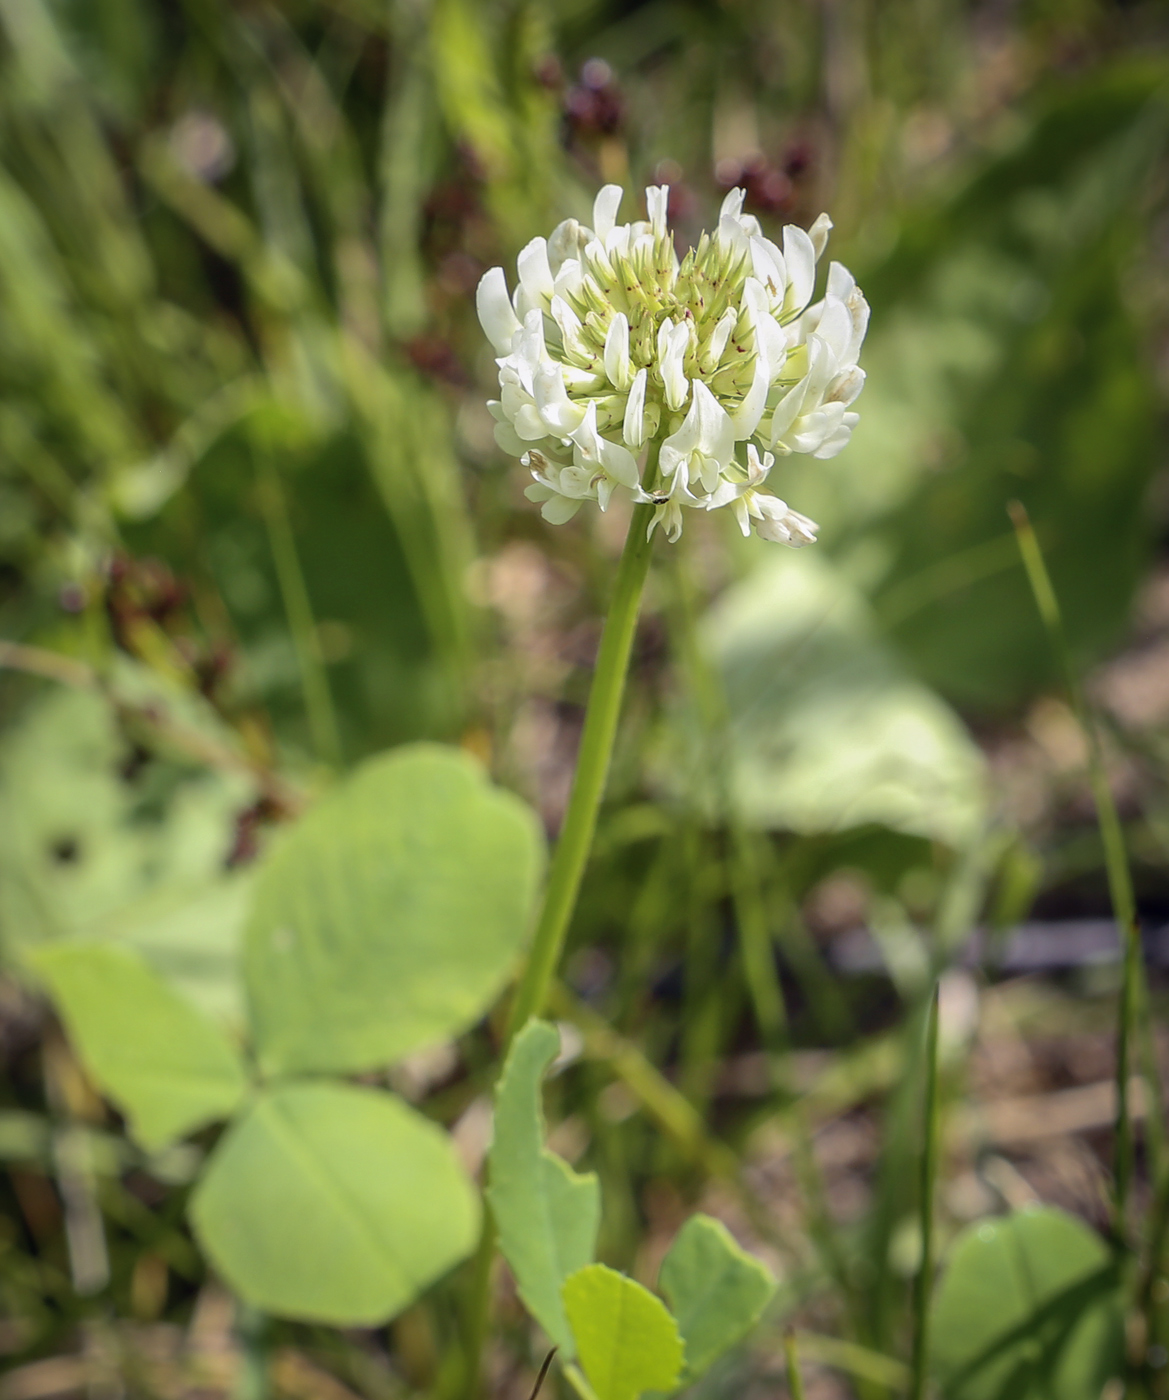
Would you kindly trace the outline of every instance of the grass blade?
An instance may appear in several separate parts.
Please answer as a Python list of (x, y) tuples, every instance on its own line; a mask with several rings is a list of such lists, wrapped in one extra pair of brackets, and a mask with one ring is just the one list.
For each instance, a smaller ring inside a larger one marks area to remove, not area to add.
[(791, 1400), (805, 1400), (805, 1394), (798, 1360), (796, 1336), (793, 1330), (789, 1329), (784, 1335), (784, 1346), (788, 1384)]
[[(1114, 1157), (1114, 1229), (1118, 1243), (1128, 1246), (1127, 1208), (1131, 1191), (1135, 1151), (1129, 1087), (1140, 1008), (1143, 1002), (1143, 962), (1134, 891), (1120, 821), (1105, 772), (1098, 731), (1089, 712), (1069, 653), (1058, 602), (1036, 536), (1024, 506), (1016, 500), (1009, 508), (1023, 562), (1038, 610), (1064, 677), (1073, 710), (1087, 743), (1089, 776), (1103, 848), (1111, 900), (1124, 947), (1123, 981), (1117, 1040), (1116, 1071), (1117, 1104)], [(1150, 1083), (1149, 1088), (1156, 1093), (1158, 1086)]]
[(914, 1335), (910, 1400), (925, 1400), (928, 1377), (930, 1308), (934, 1269), (934, 1201), (940, 1139), (939, 1120), (938, 1066), (939, 986), (935, 983), (928, 1011), (925, 1035), (925, 1063), (924, 1140), (921, 1158), (920, 1201), (921, 1260), (914, 1293)]

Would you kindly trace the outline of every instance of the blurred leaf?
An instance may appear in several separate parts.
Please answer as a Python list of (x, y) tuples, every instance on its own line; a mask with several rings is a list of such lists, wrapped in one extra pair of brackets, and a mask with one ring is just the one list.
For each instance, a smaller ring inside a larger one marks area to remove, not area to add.
[(699, 1214), (690, 1217), (679, 1231), (662, 1264), (658, 1283), (674, 1314), (685, 1347), (686, 1381), (699, 1377), (718, 1356), (743, 1338), (759, 1317), (775, 1291), (775, 1283), (765, 1266), (741, 1249), (724, 1225), (711, 1217)]
[(494, 1139), (491, 1151), (489, 1200), (499, 1229), (500, 1248), (515, 1275), (521, 1299), (567, 1360), (576, 1353), (561, 1297), (564, 1280), (593, 1260), (600, 1217), (600, 1188), (595, 1174), (580, 1175), (544, 1147), (545, 1127), (540, 1101), (542, 1076), (560, 1049), (559, 1032), (548, 1023), (533, 1020), (515, 1037), (496, 1092)]
[(1110, 1377), (1120, 1374), (1123, 1363), (1122, 1309), (1116, 1268), (1103, 1241), (1079, 1220), (1046, 1206), (973, 1225), (954, 1241), (934, 1305), (934, 1364), (947, 1400), (1097, 1400)]
[(200, 1242), (226, 1283), (246, 1301), (267, 1313), (340, 1325), (381, 1325), (472, 1250), (478, 1225), (478, 1200), (444, 1132), (389, 1094), (338, 1084), (292, 1083), (267, 1090), (230, 1129), (216, 1150), (191, 1202), (191, 1217)]
[(1130, 291), (1148, 229), (1140, 208), (1165, 147), (1169, 114), (1163, 62), (1138, 70), (1122, 68), (1062, 87), (1024, 116), (1014, 143), (977, 166), (956, 196), (908, 215), (890, 259), (860, 278), (875, 310), (863, 361), (869, 375), (854, 446), (833, 463), (785, 463), (783, 493), (825, 525), (824, 536), (871, 589), (878, 617), (922, 677), (962, 703), (994, 708), (1012, 704), (1052, 678), (1054, 665), (1031, 600), (1005, 513), (1008, 500), (1020, 498), (1037, 526), (1077, 655), (1088, 660), (1117, 637), (1148, 556), (1154, 528), (1146, 491), (1159, 462), (1157, 395), (1145, 349), (1147, 313)]
[(504, 182), (512, 176), (515, 156), (510, 113), (506, 105), (484, 26), (485, 7), (465, 0), (434, 0), (429, 24), (437, 91), (451, 129), (469, 144), (491, 180)]
[(135, 951), (111, 945), (74, 943), (43, 947), (29, 952), (28, 960), (47, 984), (76, 1050), (98, 1085), (128, 1117), (133, 1136), (148, 1150), (160, 1149), (195, 1128), (229, 1115), (238, 1105), (248, 1085), (240, 1057), (219, 1029), (153, 972)]
[(381, 1067), (412, 1050), (466, 1030), (497, 996), (523, 943), (540, 866), (541, 839), (533, 813), (515, 796), (492, 787), (475, 761), (458, 750), (418, 744), (367, 762), (316, 806), (271, 850), (259, 873), (255, 905), (246, 936), (245, 971), (259, 1056), (267, 1071), (360, 1070)]
[[(250, 873), (224, 871), (237, 815), (255, 796), (248, 778), (185, 766), (135, 750), (119, 729), (110, 700), (92, 691), (51, 690), (27, 710), (0, 748), (0, 937), (8, 957), (20, 945), (58, 938), (100, 938), (135, 944), (158, 971), (205, 1009), (230, 1018), (238, 1008), (236, 953)], [(118, 669), (116, 684), (127, 683), (135, 698), (203, 727), (218, 740), (223, 737), (201, 705), (127, 665)]]
[[(733, 810), (748, 823), (812, 834), (878, 823), (898, 831), (962, 845), (980, 825), (985, 799), (982, 760), (958, 719), (930, 690), (908, 677), (880, 639), (864, 601), (827, 559), (807, 551), (770, 555), (749, 577), (723, 594), (701, 625), (701, 642), (723, 679), (729, 716), (725, 761)], [(709, 782), (698, 771), (693, 788), (701, 793)], [(715, 808), (715, 795), (705, 792), (704, 803)]]
[(6, 1110), (0, 1113), (0, 1161), (49, 1163), (51, 1159), (52, 1130), (49, 1120), (42, 1115), (22, 1110)]
[(673, 1318), (661, 1302), (638, 1283), (603, 1265), (594, 1263), (569, 1276), (563, 1287), (563, 1303), (575, 1340), (583, 1369), (597, 1400), (634, 1400), (646, 1390), (669, 1391), (677, 1384), (683, 1363), (683, 1345)]

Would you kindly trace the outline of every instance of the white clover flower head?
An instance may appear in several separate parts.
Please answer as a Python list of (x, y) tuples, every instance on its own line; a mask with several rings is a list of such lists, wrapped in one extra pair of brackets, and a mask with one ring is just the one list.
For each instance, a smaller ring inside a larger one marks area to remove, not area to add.
[[(509, 295), (503, 269), (492, 268), (477, 291), (478, 318), (498, 354), (500, 398), (489, 403), (499, 447), (522, 460), (534, 478), (526, 493), (551, 523), (564, 523), (589, 499), (605, 511), (615, 492), (655, 506), (648, 531), (660, 526), (671, 541), (681, 534), (684, 509), (732, 509), (744, 533), (795, 546), (814, 542), (816, 525), (764, 488), (777, 456), (799, 453), (830, 459), (847, 444), (859, 415), (850, 409), (865, 381), (857, 362), (870, 308), (847, 269), (831, 263), (824, 297), (811, 305), (817, 266), (832, 225), (822, 214), (808, 231), (788, 225), (780, 246), (764, 237), (755, 217), (742, 214), (743, 190), (733, 190), (723, 203), (718, 226), (679, 261), (667, 223), (668, 187), (646, 189), (648, 220), (617, 224), (622, 189), (609, 184), (595, 198), (592, 229), (567, 219), (547, 239), (535, 238), (518, 256), (516, 290)], [(645, 448), (654, 440), (660, 445), (651, 479), (642, 479)]]

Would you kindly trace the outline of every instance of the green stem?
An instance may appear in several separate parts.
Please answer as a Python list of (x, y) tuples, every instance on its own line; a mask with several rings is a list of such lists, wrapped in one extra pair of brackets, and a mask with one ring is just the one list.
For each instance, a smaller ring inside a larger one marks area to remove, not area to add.
[(270, 1362), (271, 1358), (270, 1323), (264, 1314), (246, 1304), (238, 1303), (235, 1330), (239, 1351), (239, 1362), (230, 1400), (266, 1400), (270, 1393)]
[(798, 1358), (795, 1332), (789, 1329), (784, 1335), (784, 1347), (788, 1384), (791, 1400), (806, 1400)]
[(463, 1379), (463, 1393), (470, 1400), (475, 1400), (482, 1392), (482, 1357), (486, 1342), (491, 1309), (493, 1265), (498, 1238), (497, 1226), (486, 1194), (487, 1176), (485, 1171), (482, 1225), (478, 1245), (471, 1263), (471, 1275), (463, 1321), (463, 1345), (466, 1367)]
[(320, 656), (310, 598), (298, 555), (284, 491), (277, 468), (265, 450), (261, 449), (261, 502), (279, 586), (297, 658), (310, 734), (317, 759), (336, 768), (341, 765), (341, 749), (338, 728), (327, 676)]
[[(654, 507), (646, 502), (635, 507), (615, 581), (613, 595), (601, 639), (569, 803), (549, 871), (543, 906), (531, 950), (510, 1014), (509, 1036), (542, 1010), (555, 975), (591, 847), (614, 744), (643, 587), (651, 555), (651, 542), (645, 537)], [(646, 469), (646, 480), (656, 468), (656, 445)]]
[(1111, 902), (1123, 943), (1123, 977), (1116, 1057), (1116, 1105), (1114, 1163), (1114, 1232), (1121, 1247), (1128, 1246), (1127, 1214), (1134, 1166), (1135, 1148), (1129, 1088), (1134, 1056), (1134, 1044), (1142, 1001), (1143, 963), (1135, 896), (1119, 817), (1105, 771), (1098, 730), (1089, 711), (1070, 656), (1057, 599), (1040, 548), (1025, 508), (1016, 500), (1009, 507), (1019, 547), (1036, 604), (1065, 677), (1065, 683), (1075, 716), (1087, 741), (1089, 777), (1102, 842)]
[[(1138, 1287), (1137, 1297), (1138, 1305), (1146, 1320), (1147, 1328), (1147, 1341), (1150, 1346), (1161, 1342), (1160, 1318), (1156, 1295), (1158, 1282), (1169, 1274), (1169, 1260), (1165, 1259), (1169, 1243), (1169, 1169), (1162, 1171), (1148, 1219), (1147, 1255)], [(1155, 1106), (1150, 1105), (1150, 1112), (1155, 1111)]]
[(915, 1322), (910, 1400), (924, 1400), (927, 1391), (930, 1335), (930, 1307), (934, 1269), (934, 1200), (940, 1142), (938, 1077), (939, 989), (935, 983), (928, 1011), (926, 1027), (925, 1065), (926, 1074), (924, 1140), (921, 1162), (920, 1197), (921, 1260), (915, 1288)]
[[(653, 512), (652, 503), (635, 506), (615, 580), (592, 681), (571, 795), (549, 871), (543, 903), (532, 946), (508, 1019), (507, 1043), (531, 1016), (541, 1013), (552, 986), (591, 847), (614, 744), (642, 594), (653, 547), (647, 535)], [(486, 1208), (465, 1313), (466, 1394), (473, 1397), (480, 1393), (481, 1359), (490, 1308), (491, 1268), (497, 1237), (490, 1208)], [(656, 475), (659, 443), (651, 443), (642, 479), (649, 485)]]

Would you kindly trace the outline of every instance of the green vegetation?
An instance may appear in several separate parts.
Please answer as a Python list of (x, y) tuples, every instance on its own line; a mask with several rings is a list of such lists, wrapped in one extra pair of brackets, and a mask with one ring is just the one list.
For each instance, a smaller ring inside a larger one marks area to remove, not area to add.
[[(1157, 4), (763, 0), (0, 0), (0, 1400), (87, 1394), (289, 1400), (790, 1396), (812, 1400), (1169, 1400), (1169, 1163), (1164, 1144), (1169, 883), (1169, 583), (1164, 451), (1169, 28)], [(820, 524), (819, 542), (798, 552), (739, 533), (727, 511), (690, 511), (678, 542), (644, 536), (653, 502), (546, 523), (493, 436), (494, 355), (474, 316), (478, 279), (566, 217), (585, 219), (602, 184), (624, 184), (629, 218), (645, 184), (667, 185), (679, 249), (715, 223), (725, 190), (740, 185), (769, 238), (830, 212), (833, 243), (873, 306), (856, 435), (838, 457), (781, 456), (767, 484)]]

